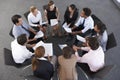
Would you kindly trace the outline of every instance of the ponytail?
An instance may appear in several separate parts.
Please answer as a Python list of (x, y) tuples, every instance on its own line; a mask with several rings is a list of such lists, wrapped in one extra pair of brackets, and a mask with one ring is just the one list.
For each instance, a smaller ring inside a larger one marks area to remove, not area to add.
[(32, 69), (34, 72), (37, 68), (38, 62), (37, 57), (33, 57), (32, 62)]

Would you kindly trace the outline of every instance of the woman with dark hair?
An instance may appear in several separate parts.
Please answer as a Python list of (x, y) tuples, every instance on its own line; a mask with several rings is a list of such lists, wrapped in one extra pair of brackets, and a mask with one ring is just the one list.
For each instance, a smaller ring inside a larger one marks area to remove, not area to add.
[(58, 8), (57, 8), (52, 0), (50, 0), (48, 4), (48, 8), (46, 9), (45, 10), (45, 18), (49, 25), (50, 24), (52, 27), (52, 36), (53, 36), (57, 33), (60, 37), (61, 33), (60, 32), (58, 23), (59, 19), (59, 12)]
[(106, 28), (104, 24), (100, 22), (99, 22), (95, 25), (94, 30), (97, 34), (96, 35), (98, 39), (99, 43), (103, 49), (105, 51), (106, 51), (106, 47), (108, 39), (108, 36)]
[(72, 4), (69, 6), (68, 6), (65, 12), (64, 17), (64, 22), (63, 27), (67, 27), (66, 26), (70, 28), (72, 28), (74, 25), (78, 17), (78, 8), (77, 10), (76, 5)]
[(37, 48), (36, 47), (35, 54), (35, 55), (32, 60), (32, 66), (33, 74), (37, 77), (41, 78), (45, 80), (51, 80), (52, 77), (54, 72), (54, 68), (52, 64), (53, 63), (51, 63), (49, 58), (47, 59), (43, 57), (45, 53), (45, 51), (44, 47), (40, 46)]
[(77, 73), (75, 65), (76, 66), (77, 59), (75, 55), (74, 56), (72, 48), (68, 47), (64, 47), (63, 50), (63, 55), (59, 56), (58, 59), (59, 66), (58, 70), (59, 76), (59, 80), (78, 80), (77, 77)]

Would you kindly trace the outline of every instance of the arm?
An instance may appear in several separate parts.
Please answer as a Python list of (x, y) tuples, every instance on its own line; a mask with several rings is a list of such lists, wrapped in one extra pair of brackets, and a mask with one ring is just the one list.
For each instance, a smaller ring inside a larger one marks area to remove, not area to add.
[(56, 8), (56, 10), (57, 20), (59, 21), (60, 14), (58, 8)]
[(40, 10), (39, 13), (40, 21), (39, 22), (42, 27), (42, 16)]
[(47, 10), (44, 11), (45, 20), (48, 22), (47, 14)]

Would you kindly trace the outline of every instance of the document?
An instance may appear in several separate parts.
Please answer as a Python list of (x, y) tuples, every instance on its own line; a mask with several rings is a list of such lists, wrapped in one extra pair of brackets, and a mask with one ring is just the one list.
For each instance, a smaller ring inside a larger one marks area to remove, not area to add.
[(85, 43), (86, 41), (87, 40), (83, 37), (78, 35), (76, 35), (77, 39), (78, 40)]
[(42, 25), (47, 24), (47, 22), (42, 22), (41, 26)]
[(68, 33), (72, 33), (72, 29), (70, 28), (64, 27), (65, 31)]
[(37, 32), (37, 33), (34, 38), (40, 38), (44, 36), (43, 32), (41, 31)]
[(59, 44), (58, 47), (59, 45), (60, 49), (62, 49), (68, 45), (66, 44)]
[(45, 57), (49, 55), (49, 56), (53, 56), (53, 44), (51, 43), (45, 43), (42, 41), (39, 42), (33, 47), (34, 51), (37, 47), (42, 46), (45, 48), (45, 56), (44, 54)]
[(50, 20), (51, 26), (56, 26), (54, 25), (58, 24), (58, 20), (56, 19), (52, 19)]

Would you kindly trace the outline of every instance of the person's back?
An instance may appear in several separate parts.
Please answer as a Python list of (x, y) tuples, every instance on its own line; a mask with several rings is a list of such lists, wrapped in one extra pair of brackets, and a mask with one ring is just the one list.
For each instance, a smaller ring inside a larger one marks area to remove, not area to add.
[(38, 77), (46, 80), (50, 80), (53, 75), (54, 71), (53, 66), (49, 61), (43, 60), (39, 60), (39, 62), (37, 68), (33, 73), (34, 73), (34, 75)]
[(15, 62), (16, 63), (23, 63), (25, 60), (30, 58), (33, 54), (34, 53), (32, 53), (28, 50), (24, 44), (26, 43), (27, 39), (25, 34), (21, 34), (23, 35), (17, 36), (19, 37), (12, 42), (11, 43), (12, 55)]
[[(58, 57), (58, 62), (60, 66), (59, 67), (59, 76), (60, 80), (77, 80), (77, 75), (76, 66), (75, 68), (77, 60), (77, 59), (75, 55), (70, 55), (72, 56), (68, 59), (67, 59), (62, 55)], [(68, 54), (69, 54), (69, 53), (68, 52)]]
[(32, 68), (34, 76), (35, 76), (44, 80), (51, 80), (52, 77), (54, 72), (54, 68), (52, 63), (50, 63), (50, 61), (48, 59), (44, 58), (45, 50), (43, 46), (38, 46), (40, 47), (37, 47), (35, 51), (35, 55), (32, 60)]

